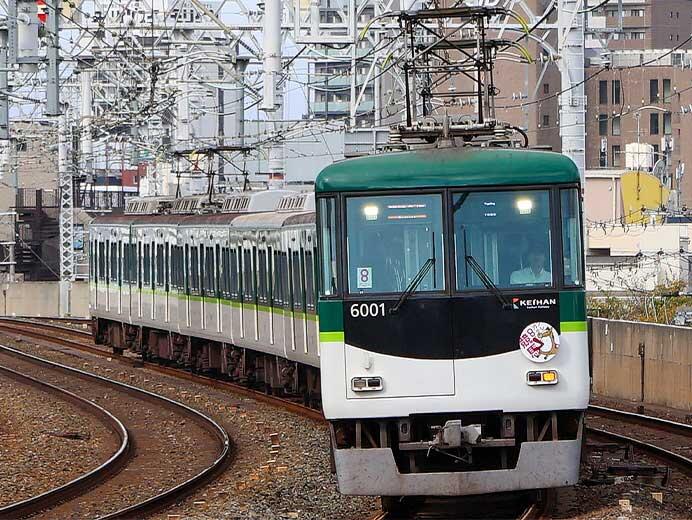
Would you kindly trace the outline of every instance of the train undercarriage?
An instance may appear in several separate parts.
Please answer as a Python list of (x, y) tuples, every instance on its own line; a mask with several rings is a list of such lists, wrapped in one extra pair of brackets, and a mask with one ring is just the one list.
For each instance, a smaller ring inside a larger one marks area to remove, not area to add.
[(140, 355), (143, 360), (172, 366), (195, 373), (228, 380), (266, 393), (301, 401), (304, 405), (316, 408), (321, 408), (320, 381), (319, 369), (274, 355), (236, 346), (232, 344), (205, 339), (139, 325), (130, 324), (94, 317), (92, 328), (95, 343), (112, 347), (114, 354), (122, 354), (126, 351)]

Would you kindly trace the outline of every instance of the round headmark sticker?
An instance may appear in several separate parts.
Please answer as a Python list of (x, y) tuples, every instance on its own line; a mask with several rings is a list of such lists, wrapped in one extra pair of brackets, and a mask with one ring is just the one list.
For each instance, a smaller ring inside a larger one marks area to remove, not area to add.
[(559, 335), (555, 328), (549, 324), (544, 322), (534, 322), (524, 328), (520, 336), (519, 341), (520, 348), (522, 352), (529, 360), (540, 363), (547, 362), (557, 355), (559, 347)]

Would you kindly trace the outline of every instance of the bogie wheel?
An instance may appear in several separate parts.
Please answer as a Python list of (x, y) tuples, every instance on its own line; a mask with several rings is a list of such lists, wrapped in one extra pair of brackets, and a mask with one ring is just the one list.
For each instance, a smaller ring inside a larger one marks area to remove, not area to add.
[(406, 509), (406, 505), (404, 501), (404, 497), (400, 496), (381, 496), (381, 502), (382, 510), (393, 515), (401, 514), (405, 513)]

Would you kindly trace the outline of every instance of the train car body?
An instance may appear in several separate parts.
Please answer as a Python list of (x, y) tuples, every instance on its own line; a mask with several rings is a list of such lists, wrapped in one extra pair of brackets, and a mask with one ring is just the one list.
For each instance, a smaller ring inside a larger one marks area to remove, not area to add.
[[(162, 201), (172, 208), (160, 212), (155, 204), (123, 215), (98, 217), (90, 228), (91, 252), (91, 311), (95, 321), (94, 332), (97, 341), (111, 346), (118, 351), (129, 349), (145, 357), (178, 364), (193, 370), (220, 374), (239, 381), (261, 386), (270, 391), (304, 395), (307, 401), (319, 399), (319, 341), (316, 313), (314, 195), (275, 190), (231, 196), (224, 203), (224, 209), (199, 212), (197, 200)], [(131, 205), (145, 204), (135, 200)]]
[(459, 495), (566, 486), (578, 481), (583, 413), (588, 403), (589, 381), (584, 288), (579, 173), (569, 158), (553, 153), (492, 148), (484, 149), (411, 151), (356, 159), (328, 166), (318, 177), (316, 186), (321, 258), (319, 303), (323, 410), (331, 425), (339, 486), (342, 493), (393, 496), (424, 495)]
[(209, 373), (321, 405), (329, 422), (339, 487), (342, 493), (395, 497), (413, 495), (462, 495), (566, 486), (578, 479), (583, 417), (589, 393), (579, 172), (570, 160), (558, 154), (507, 149), (422, 149), (348, 160), (327, 167), (317, 178), (315, 195), (273, 191), (229, 196), (216, 210), (205, 209), (199, 200), (136, 201), (126, 215), (99, 217), (91, 227), (91, 304), (96, 342), (190, 369)]

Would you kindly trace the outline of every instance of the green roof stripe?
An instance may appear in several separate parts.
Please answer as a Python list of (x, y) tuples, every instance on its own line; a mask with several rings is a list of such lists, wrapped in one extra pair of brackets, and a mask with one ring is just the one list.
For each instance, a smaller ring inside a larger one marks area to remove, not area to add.
[(577, 183), (580, 179), (577, 167), (569, 158), (558, 153), (517, 149), (485, 148), (455, 148), (410, 151), (375, 155), (337, 162), (323, 169), (316, 179), (316, 192), (360, 191), (384, 189), (399, 189), (429, 187), (463, 187), (467, 186), (548, 184), (555, 183)]

